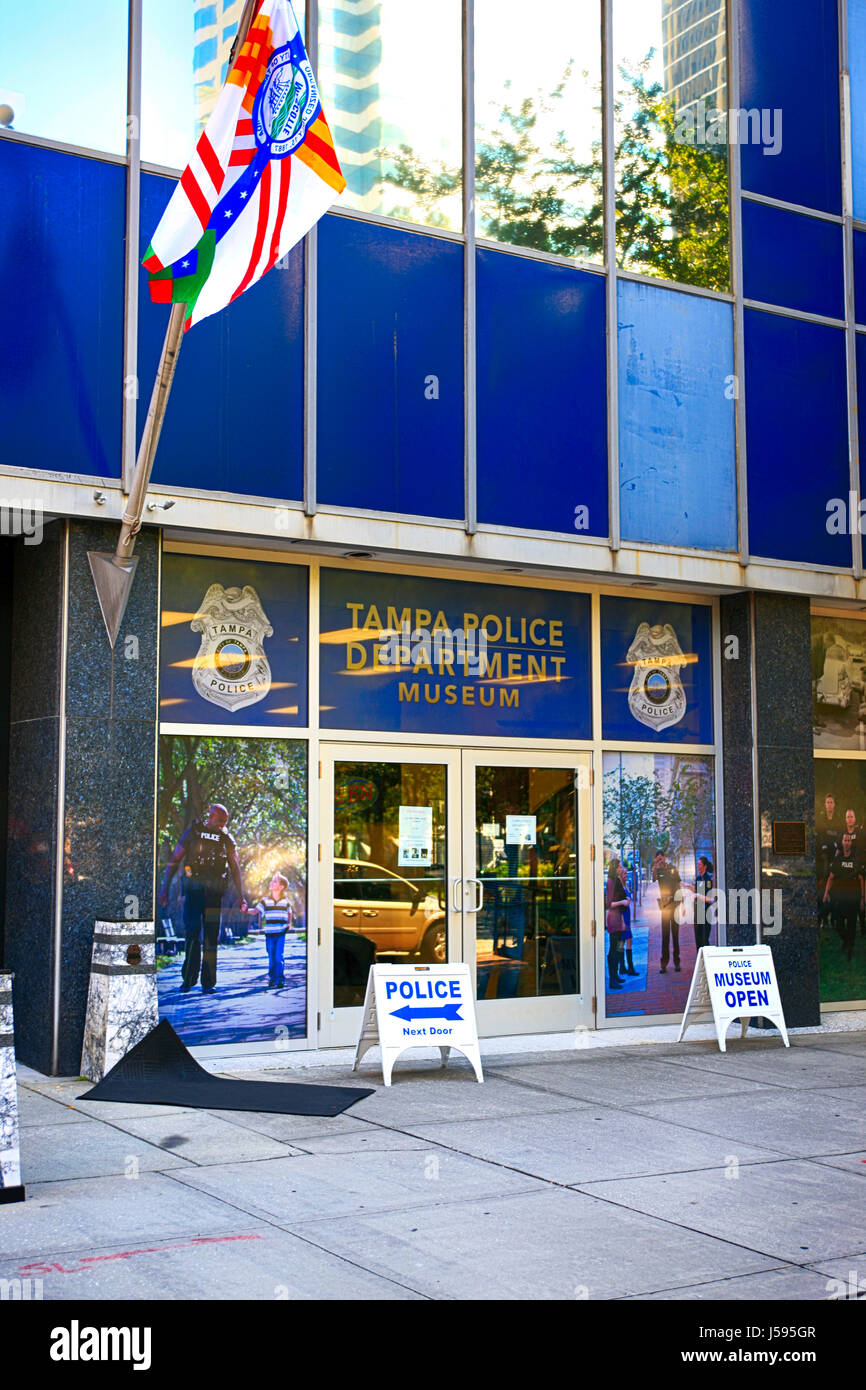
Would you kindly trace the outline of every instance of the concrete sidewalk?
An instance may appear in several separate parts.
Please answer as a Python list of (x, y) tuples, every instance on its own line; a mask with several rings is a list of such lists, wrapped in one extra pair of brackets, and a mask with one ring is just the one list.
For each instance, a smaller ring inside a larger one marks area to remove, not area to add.
[[(628, 1299), (821, 1300), (866, 1287), (866, 1031), (798, 1035), (786, 1051), (777, 1036), (730, 1040), (724, 1056), (712, 1040), (488, 1055), (482, 1087), (461, 1058), (442, 1071), (436, 1063), (403, 1058), (387, 1090), (374, 1061), (360, 1076), (378, 1091), (334, 1120), (77, 1101), (89, 1083), (41, 1077), (22, 1068), (19, 1090), (26, 1203), (0, 1207), (0, 1278), (40, 1280), (44, 1299)], [(306, 1073), (310, 1081), (358, 1084), (343, 1063)]]

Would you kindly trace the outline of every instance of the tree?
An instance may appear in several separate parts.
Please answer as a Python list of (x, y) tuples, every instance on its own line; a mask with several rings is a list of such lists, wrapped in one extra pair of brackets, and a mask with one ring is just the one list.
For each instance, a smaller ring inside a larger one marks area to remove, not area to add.
[[(676, 111), (659, 83), (646, 80), (653, 51), (635, 69), (619, 68), (620, 85), (615, 97), (616, 238), (619, 265), (664, 278), (719, 290), (730, 288), (727, 147), (678, 138)], [(476, 192), (480, 234), (505, 243), (578, 259), (599, 260), (604, 253), (602, 142), (593, 142), (588, 159), (579, 160), (564, 128), (542, 146), (542, 128), (560, 111), (572, 70), (570, 62), (554, 91), (515, 100), (508, 82), (493, 126), (479, 128), (476, 143)], [(379, 149), (384, 181), (409, 193), (429, 225), (445, 225), (440, 203), (461, 188), (461, 168), (422, 162), (407, 143), (395, 149)], [(412, 206), (393, 209), (394, 215), (412, 218)]]
[(250, 895), (261, 895), (274, 871), (286, 874), (295, 893), (305, 893), (307, 762), (305, 745), (291, 740), (216, 738), (203, 735), (163, 735), (159, 745), (160, 785), (158, 804), (158, 839), (161, 861), (166, 862), (184, 829), (216, 802), (226, 805), (230, 813), (229, 830), (237, 842), (238, 858), (245, 887)]
[(674, 779), (668, 792), (662, 799), (662, 811), (671, 839), (672, 846), (679, 857), (688, 854), (694, 864), (699, 854), (713, 844), (715, 831), (713, 784), (709, 767), (705, 762), (682, 769)]
[(641, 774), (635, 775), (625, 772), (620, 765), (604, 774), (603, 811), (606, 844), (622, 855), (629, 851), (636, 870), (635, 885), (636, 896), (640, 897), (641, 879), (640, 864), (646, 858), (649, 844), (656, 840), (661, 802), (661, 790), (655, 778)]

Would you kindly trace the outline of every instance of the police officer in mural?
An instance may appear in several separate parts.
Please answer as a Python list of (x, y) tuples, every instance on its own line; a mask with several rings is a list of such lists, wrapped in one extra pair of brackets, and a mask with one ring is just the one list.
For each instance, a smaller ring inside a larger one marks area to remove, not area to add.
[(847, 959), (852, 961), (858, 913), (862, 911), (864, 900), (864, 871), (859, 859), (852, 834), (847, 829), (842, 836), (842, 843), (832, 863), (824, 895), (824, 901), (833, 904), (835, 922)]
[(679, 926), (677, 911), (681, 894), (681, 880), (677, 868), (668, 862), (663, 849), (658, 849), (655, 854), (652, 867), (652, 880), (659, 884), (659, 902), (661, 917), (662, 940), (660, 966), (660, 973), (665, 975), (670, 955), (671, 936), (673, 938), (673, 961), (675, 973), (681, 971), (680, 957)]
[(835, 798), (831, 793), (825, 797), (824, 812), (817, 817), (816, 829), (818, 891), (818, 925), (822, 926), (830, 922), (832, 911), (831, 907), (824, 895), (828, 877), (835, 856), (840, 846), (842, 834), (841, 821), (837, 815)]
[(230, 875), (243, 913), (246, 909), (235, 841), (225, 828), (230, 815), (224, 806), (215, 804), (210, 807), (206, 818), (197, 820), (184, 831), (167, 866), (159, 895), (159, 906), (167, 906), (169, 886), (180, 865), (184, 863), (184, 914), (185, 948), (181, 992), (189, 992), (201, 976), (202, 993), (211, 993), (216, 985), (217, 949), (222, 902)]

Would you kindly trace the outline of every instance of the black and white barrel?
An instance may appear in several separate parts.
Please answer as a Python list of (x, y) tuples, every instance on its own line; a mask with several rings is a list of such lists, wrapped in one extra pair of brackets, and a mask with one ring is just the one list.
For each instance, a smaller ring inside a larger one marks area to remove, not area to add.
[(94, 931), (90, 980), (80, 1073), (95, 1082), (101, 1080), (123, 1056), (157, 1026), (158, 1018), (154, 922), (116, 922), (96, 921)]
[(24, 1200), (25, 1192), (21, 1178), (17, 1086), (14, 1041), (12, 991), (12, 974), (0, 972), (0, 1204)]

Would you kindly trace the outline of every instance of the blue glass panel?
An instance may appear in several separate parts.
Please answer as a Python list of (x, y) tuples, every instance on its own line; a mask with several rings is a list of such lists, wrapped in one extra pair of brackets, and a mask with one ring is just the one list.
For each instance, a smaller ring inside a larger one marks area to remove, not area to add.
[(477, 256), (478, 380), (478, 519), (488, 523), (537, 530), (605, 536), (608, 532), (606, 410), (605, 283), (601, 276), (484, 248)]
[[(185, 335), (154, 468), (155, 483), (287, 500), (301, 500), (303, 493), (303, 248), (295, 247), (286, 260), (224, 310), (198, 324)], [(168, 317), (168, 306), (151, 304), (145, 271), (141, 270), (139, 312), (139, 434), (143, 427)], [(161, 176), (142, 174), (141, 251), (142, 255), (175, 185)]]
[(117, 478), (121, 468), (123, 259), (126, 172), (119, 166), (5, 140), (0, 141), (0, 333), (4, 344), (0, 428), (6, 465)]
[(848, 35), (852, 145), (853, 212), (856, 218), (866, 221), (866, 0), (848, 0)]
[(329, 504), (447, 518), (463, 517), (463, 250), (458, 243), (330, 215), (319, 224), (318, 421), (318, 500)]
[[(321, 725), (328, 728), (539, 738), (590, 738), (591, 730), (590, 602), (588, 595), (556, 590), (322, 568), (321, 574), (320, 657)], [(435, 633), (451, 632), (450, 645), (436, 645)], [(393, 654), (385, 632), (395, 634)]]
[(711, 653), (712, 611), (709, 606), (610, 596), (601, 596), (601, 662), (603, 738), (626, 741), (713, 743), (712, 657)]
[(853, 236), (854, 265), (855, 309), (855, 321), (860, 324), (866, 324), (866, 232), (860, 232), (855, 230)]
[(733, 316), (730, 304), (623, 280), (618, 282), (620, 499), (622, 536), (628, 540), (713, 549), (737, 549), (735, 402), (733, 398)]
[(216, 5), (211, 5), (195, 12), (194, 19), (194, 28), (196, 31), (216, 24)]
[(844, 279), (842, 225), (744, 199), (742, 204), (744, 294), (746, 298), (830, 317), (844, 318)]
[(759, 112), (763, 131), (759, 136), (750, 124), (749, 137), (742, 145), (742, 179), (745, 190), (834, 213), (841, 212), (841, 169), (837, 0), (788, 0), (780, 9), (779, 0), (742, 0), (740, 10), (741, 108)]
[(755, 556), (849, 568), (852, 561), (850, 537), (829, 532), (828, 503), (834, 498), (847, 499), (849, 486), (845, 334), (839, 329), (746, 308), (745, 317), (746, 404), (750, 549)]

